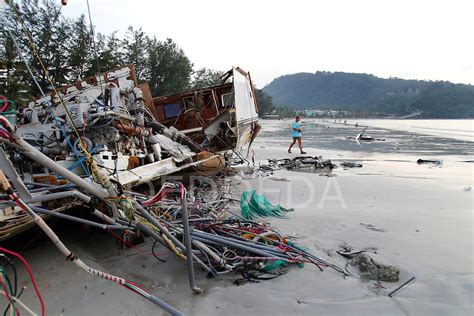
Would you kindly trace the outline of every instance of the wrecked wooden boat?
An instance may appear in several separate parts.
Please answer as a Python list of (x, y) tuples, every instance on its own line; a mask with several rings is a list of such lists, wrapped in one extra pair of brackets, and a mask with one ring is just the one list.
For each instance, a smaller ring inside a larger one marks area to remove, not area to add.
[[(60, 211), (67, 209), (61, 201), (72, 201), (76, 204), (88, 203), (92, 197), (86, 193), (98, 192), (99, 197), (118, 196), (117, 192), (146, 183), (153, 190), (154, 182), (165, 176), (184, 170), (220, 169), (226, 165), (226, 152), (237, 152), (250, 145), (260, 129), (258, 122), (258, 110), (250, 75), (239, 68), (233, 68), (222, 77), (222, 84), (215, 86), (163, 97), (152, 97), (147, 83), (137, 83), (133, 65), (127, 65), (80, 81), (56, 90), (30, 102), (28, 106), (2, 120), (9, 121), (13, 129), (11, 138), (0, 138), (0, 167), (19, 190), (19, 195), (28, 202), (48, 206), (49, 210)], [(11, 205), (0, 200), (0, 241), (12, 237), (34, 224)], [(94, 184), (100, 184), (101, 188), (95, 188)]]
[(168, 127), (174, 127), (195, 141), (218, 151), (236, 150), (240, 151), (242, 147), (251, 143), (258, 133), (260, 126), (257, 121), (258, 111), (252, 82), (250, 74), (237, 67), (224, 74), (222, 78), (223, 83), (219, 85), (168, 96), (153, 98), (153, 110), (157, 120)]

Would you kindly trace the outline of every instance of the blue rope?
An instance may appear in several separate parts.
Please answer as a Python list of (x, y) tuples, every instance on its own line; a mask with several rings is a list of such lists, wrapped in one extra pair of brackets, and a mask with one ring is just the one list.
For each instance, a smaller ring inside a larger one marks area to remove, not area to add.
[(62, 127), (60, 123), (57, 119), (52, 108), (49, 100), (48, 99), (47, 104), (48, 108), (50, 111), (57, 126), (61, 131), (67, 143), (80, 163), (83, 169), (89, 178), (91, 178), (91, 176), (84, 164), (83, 162), (84, 158), (81, 161), (81, 158), (76, 150), (70, 141), (65, 130)]
[[(86, 156), (82, 156), (75, 162), (70, 166), (67, 169), (71, 171), (72, 170), (78, 166), (81, 163), (85, 160)], [(105, 145), (100, 144), (91, 149), (90, 153), (93, 154), (95, 151), (104, 146)]]

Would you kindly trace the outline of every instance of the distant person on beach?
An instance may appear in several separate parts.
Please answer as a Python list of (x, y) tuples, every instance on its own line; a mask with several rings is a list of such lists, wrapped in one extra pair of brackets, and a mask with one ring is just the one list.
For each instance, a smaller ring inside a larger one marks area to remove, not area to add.
[(301, 138), (301, 130), (299, 120), (300, 122), (300, 117), (298, 114), (295, 118), (295, 120), (291, 125), (291, 135), (293, 139), (293, 141), (288, 150), (288, 153), (291, 153), (291, 150), (293, 146), (297, 142), (300, 149), (301, 154), (307, 154), (303, 150)]

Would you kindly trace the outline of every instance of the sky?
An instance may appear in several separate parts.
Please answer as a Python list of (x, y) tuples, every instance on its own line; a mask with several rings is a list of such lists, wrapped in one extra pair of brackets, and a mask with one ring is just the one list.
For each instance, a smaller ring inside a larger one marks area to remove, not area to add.
[[(236, 65), (251, 73), (254, 83), (261, 88), (278, 76), (299, 72), (336, 71), (370, 73), (383, 78), (396, 77), (407, 79), (447, 80), (452, 82), (474, 84), (474, 17), (474, 0), (451, 0), (447, 1), (401, 0), (292, 0), (235, 0), (231, 1), (207, 0), (134, 0), (89, 0), (93, 24), (98, 32), (107, 34), (117, 30), (122, 36), (129, 25), (138, 28), (142, 27), (145, 32), (160, 39), (172, 38), (184, 51), (197, 68), (204, 67), (225, 71)], [(87, 13), (86, 0), (68, 0), (68, 4), (61, 11), (68, 17), (76, 17)]]

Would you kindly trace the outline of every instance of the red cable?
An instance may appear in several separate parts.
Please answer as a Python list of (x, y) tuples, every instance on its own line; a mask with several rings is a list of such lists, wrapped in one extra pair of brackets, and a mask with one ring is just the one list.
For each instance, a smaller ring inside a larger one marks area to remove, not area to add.
[(40, 293), (35, 280), (31, 269), (26, 260), (20, 255), (19, 254), (1, 247), (0, 246), (0, 251), (7, 253), (16, 257), (24, 264), (27, 270), (33, 285), (36, 292), (41, 305), (41, 315), (44, 316), (45, 314), (45, 307), (43, 299)]

